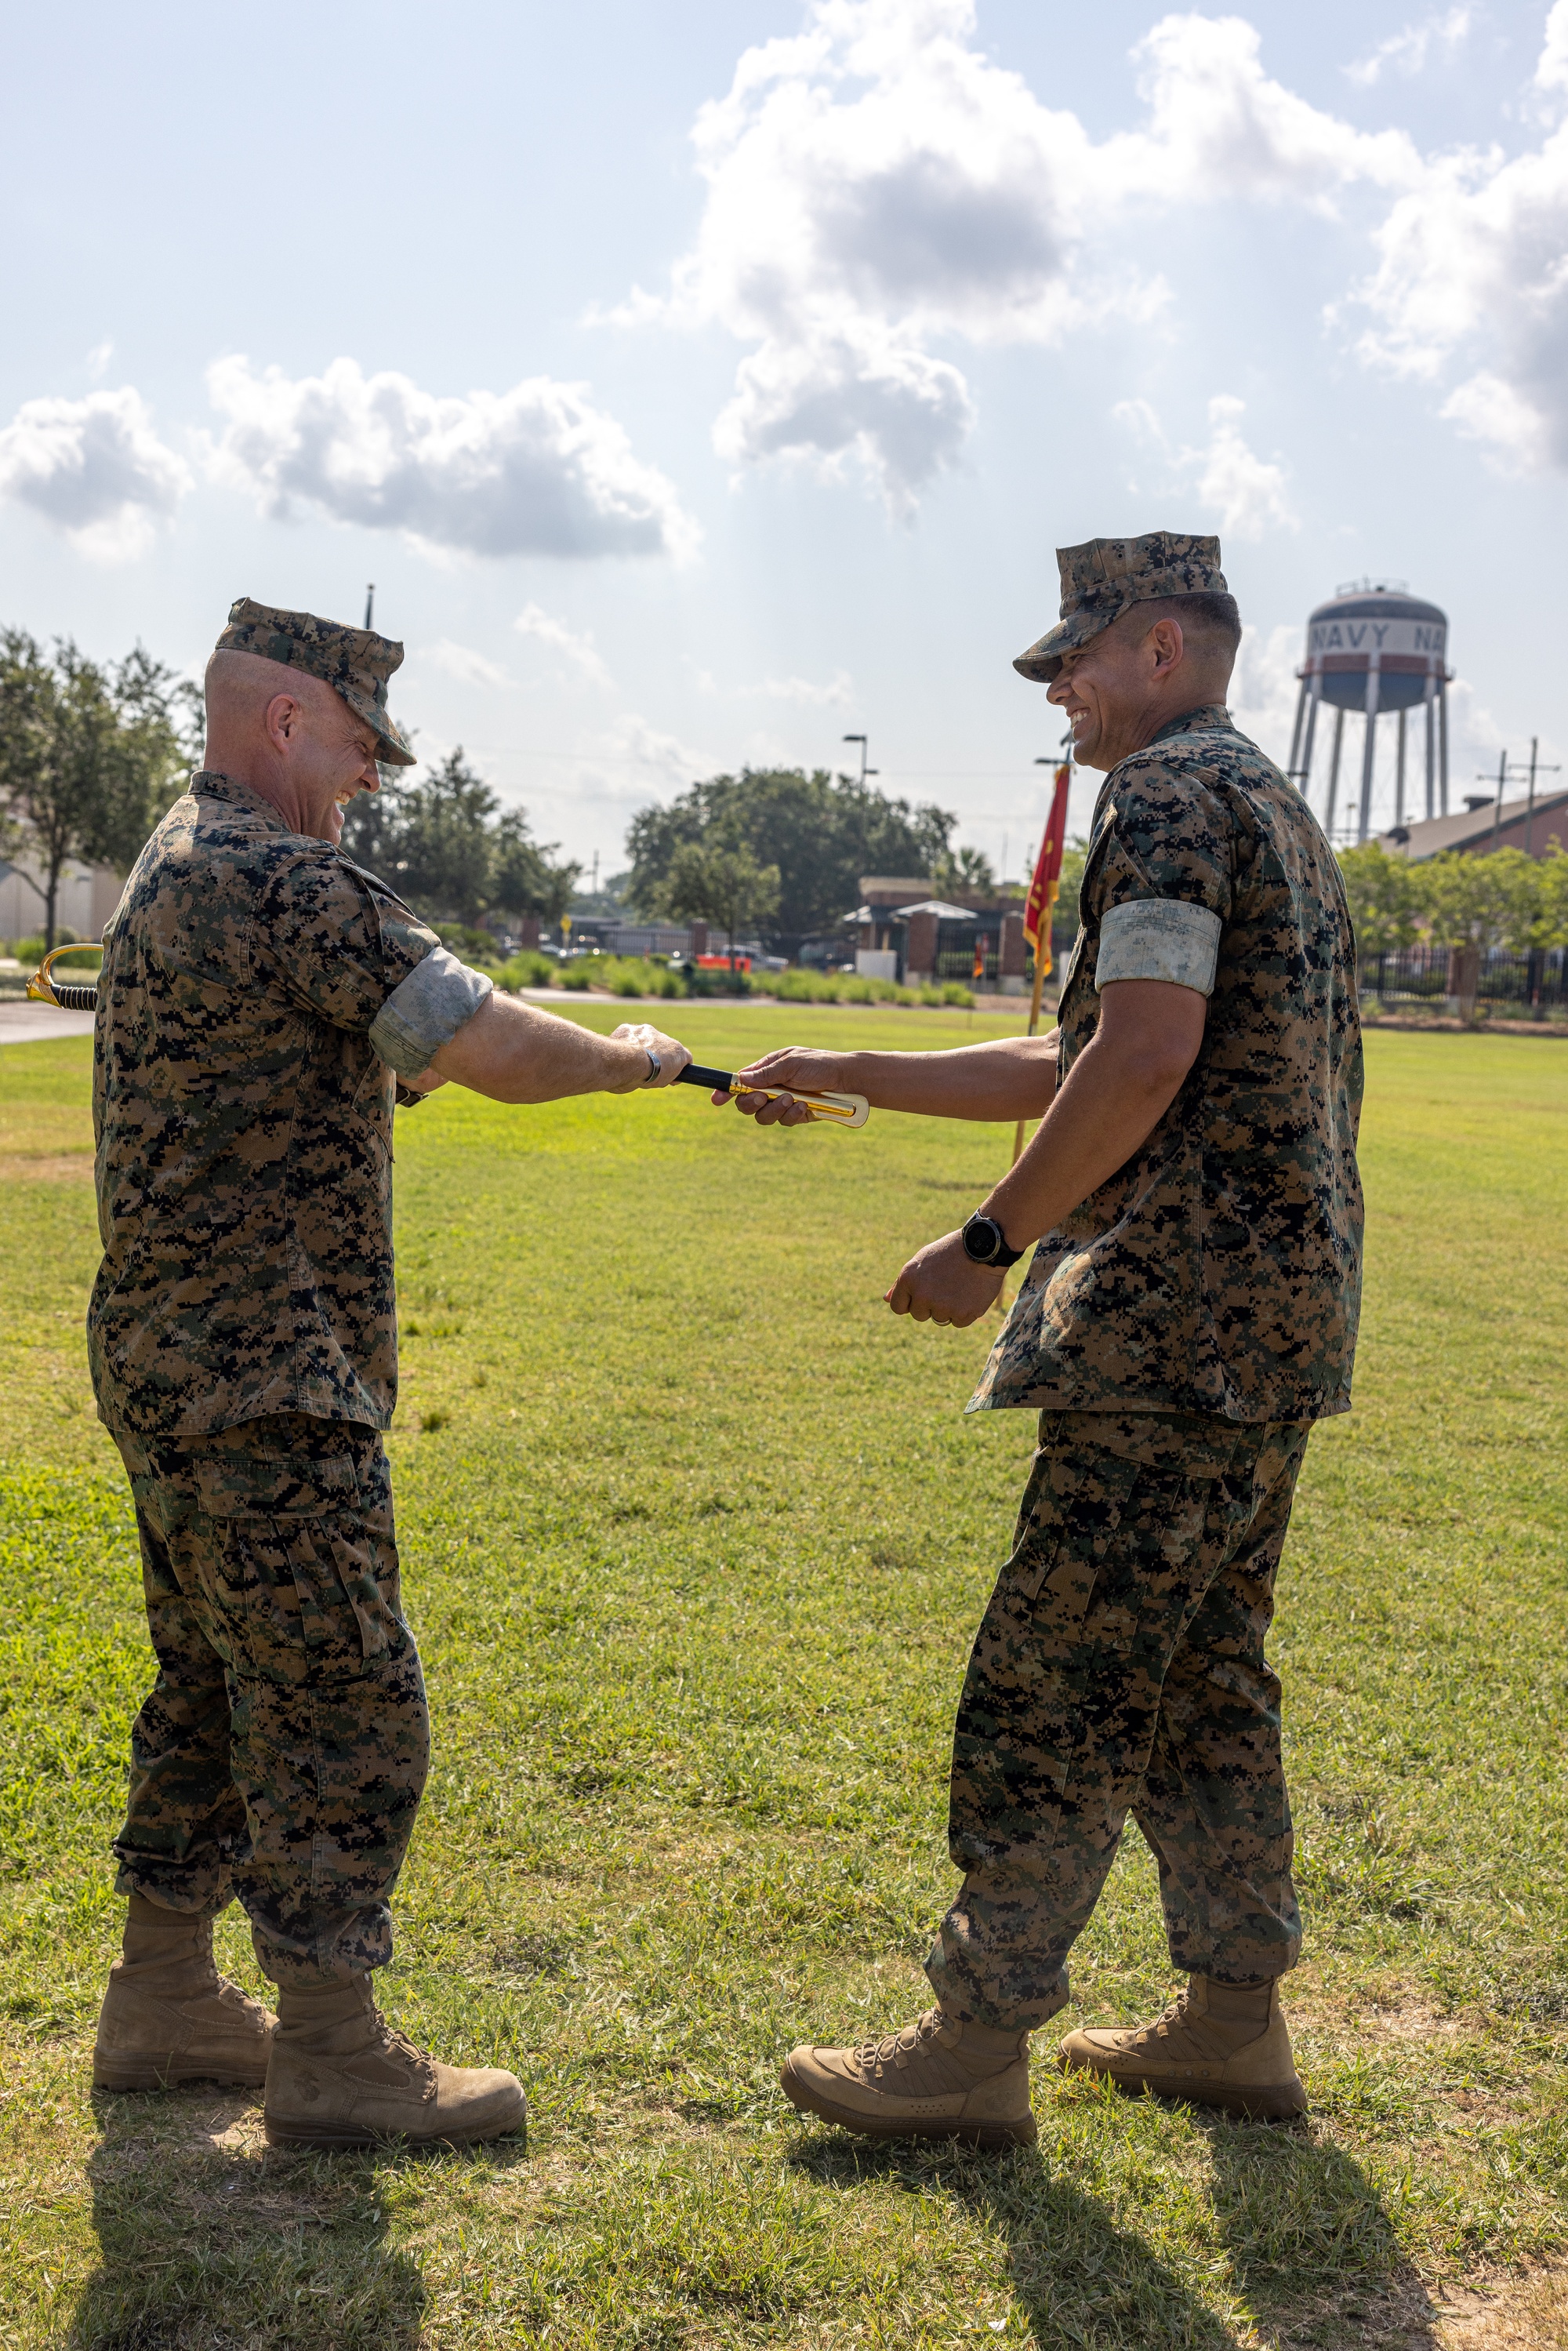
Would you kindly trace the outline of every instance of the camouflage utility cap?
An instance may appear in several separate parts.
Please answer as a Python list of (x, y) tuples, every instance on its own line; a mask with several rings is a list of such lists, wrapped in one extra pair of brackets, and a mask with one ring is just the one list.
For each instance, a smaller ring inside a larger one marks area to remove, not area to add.
[(1136, 603), (1186, 594), (1229, 592), (1220, 565), (1220, 543), (1216, 537), (1156, 531), (1136, 538), (1100, 538), (1057, 551), (1061, 588), (1060, 622), (1013, 662), (1015, 669), (1033, 682), (1050, 683), (1059, 674), (1062, 655), (1090, 641)]
[(416, 758), (387, 710), (388, 680), (403, 660), (403, 645), (369, 631), (325, 621), (310, 614), (266, 606), (246, 597), (235, 600), (215, 649), (250, 653), (317, 676), (334, 688), (353, 713), (377, 731), (377, 758), (388, 764), (416, 764)]

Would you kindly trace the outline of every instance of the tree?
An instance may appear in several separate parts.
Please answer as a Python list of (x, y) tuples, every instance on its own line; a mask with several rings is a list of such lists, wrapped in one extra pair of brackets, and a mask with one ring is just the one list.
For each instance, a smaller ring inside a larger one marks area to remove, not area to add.
[(1337, 853), (1351, 915), (1358, 960), (1364, 965), (1414, 943), (1427, 895), (1423, 867), (1374, 841)]
[(554, 863), (555, 844), (544, 849), (531, 839), (525, 815), (514, 809), (504, 815), (493, 836), (492, 893), (496, 905), (505, 913), (518, 916), (535, 914), (552, 926), (558, 925), (571, 904), (582, 869), (578, 862)]
[(1507, 920), (1505, 873), (1498, 855), (1448, 852), (1425, 862), (1420, 871), (1422, 906), (1433, 943), (1440, 947), (1484, 949), (1498, 943)]
[(57, 640), (52, 662), (26, 631), (0, 631), (0, 846), (32, 855), (42, 868), (46, 948), (54, 946), (59, 883), (69, 862), (101, 863), (127, 872), (165, 805), (183, 785), (190, 747), (183, 733), (192, 691), (138, 646), (123, 662), (109, 669), (92, 662), (69, 640)]
[(1059, 883), (1056, 912), (1064, 924), (1070, 920), (1075, 933), (1081, 925), (1080, 892), (1088, 855), (1088, 840), (1082, 835), (1068, 840), (1064, 848)]
[(504, 810), (498, 796), (470, 766), (461, 747), (414, 782), (383, 771), (381, 790), (356, 796), (346, 812), (341, 845), (355, 862), (383, 876), (428, 920), (479, 925), (487, 914), (538, 914), (553, 922), (566, 910), (581, 867), (555, 862), (555, 848), (534, 842), (523, 810)]
[(1550, 841), (1547, 855), (1541, 861), (1543, 944), (1548, 946), (1568, 946), (1568, 853), (1560, 839), (1554, 835)]
[(734, 850), (687, 841), (677, 847), (665, 877), (657, 886), (657, 902), (653, 909), (679, 920), (710, 922), (726, 930), (730, 967), (734, 970), (737, 935), (768, 921), (778, 910), (779, 900), (779, 873), (777, 865), (759, 866), (747, 849)]
[(795, 939), (835, 928), (858, 902), (860, 877), (872, 872), (925, 877), (949, 844), (956, 816), (934, 806), (888, 799), (873, 786), (826, 770), (747, 770), (695, 783), (669, 806), (646, 808), (634, 818), (626, 837), (632, 872), (625, 889), (629, 904), (648, 914), (659, 912), (661, 891), (683, 843), (747, 852), (758, 867), (775, 866), (779, 875), (776, 930)]
[(930, 872), (933, 893), (937, 898), (992, 897), (998, 886), (994, 871), (985, 852), (970, 847), (956, 850), (945, 849), (931, 862)]

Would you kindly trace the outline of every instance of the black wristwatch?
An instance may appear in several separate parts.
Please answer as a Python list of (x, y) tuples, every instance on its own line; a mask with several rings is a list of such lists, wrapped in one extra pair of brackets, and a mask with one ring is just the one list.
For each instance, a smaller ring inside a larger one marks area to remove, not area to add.
[(1008, 1268), (1019, 1261), (1025, 1251), (1009, 1249), (1000, 1225), (993, 1218), (977, 1211), (963, 1226), (961, 1236), (967, 1254), (977, 1263), (1000, 1269)]

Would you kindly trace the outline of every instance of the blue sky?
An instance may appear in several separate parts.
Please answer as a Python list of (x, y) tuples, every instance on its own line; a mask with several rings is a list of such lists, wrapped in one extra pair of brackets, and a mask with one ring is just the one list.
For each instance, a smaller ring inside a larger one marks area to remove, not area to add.
[(236, 593), (357, 620), (373, 579), (378, 623), (408, 646), (393, 705), (428, 754), (459, 743), (544, 837), (612, 872), (633, 810), (740, 762), (847, 762), (842, 735), (864, 728), (885, 785), (958, 810), (961, 833), (1016, 872), (1037, 833), (1056, 716), (1009, 664), (1055, 614), (1057, 544), (1156, 528), (1217, 530), (1249, 628), (1235, 704), (1268, 748), (1284, 754), (1306, 612), (1345, 580), (1393, 573), (1450, 614), (1457, 794), (1506, 746), (1563, 758), (1568, 699), (1557, 651), (1568, 434), (1568, 5), (1195, 10), (953, 0), (822, 0), (822, 5), (331, 5), (269, 42), (249, 19), (177, 4), (137, 15), (89, 4), (9, 18), (0, 152), (9, 252), (0, 382), (1, 618), (113, 655), (135, 640), (196, 672)]

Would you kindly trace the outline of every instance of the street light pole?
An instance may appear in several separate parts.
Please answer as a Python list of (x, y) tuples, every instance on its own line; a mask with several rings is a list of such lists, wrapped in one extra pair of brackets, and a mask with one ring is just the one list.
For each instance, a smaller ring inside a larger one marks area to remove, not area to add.
[(857, 743), (861, 747), (861, 767), (859, 781), (863, 785), (867, 778), (878, 775), (880, 771), (867, 764), (869, 756), (868, 737), (864, 733), (844, 734), (841, 739), (847, 743)]
[(368, 583), (367, 588), (364, 627), (367, 631), (371, 630), (372, 625), (373, 601), (375, 583)]

